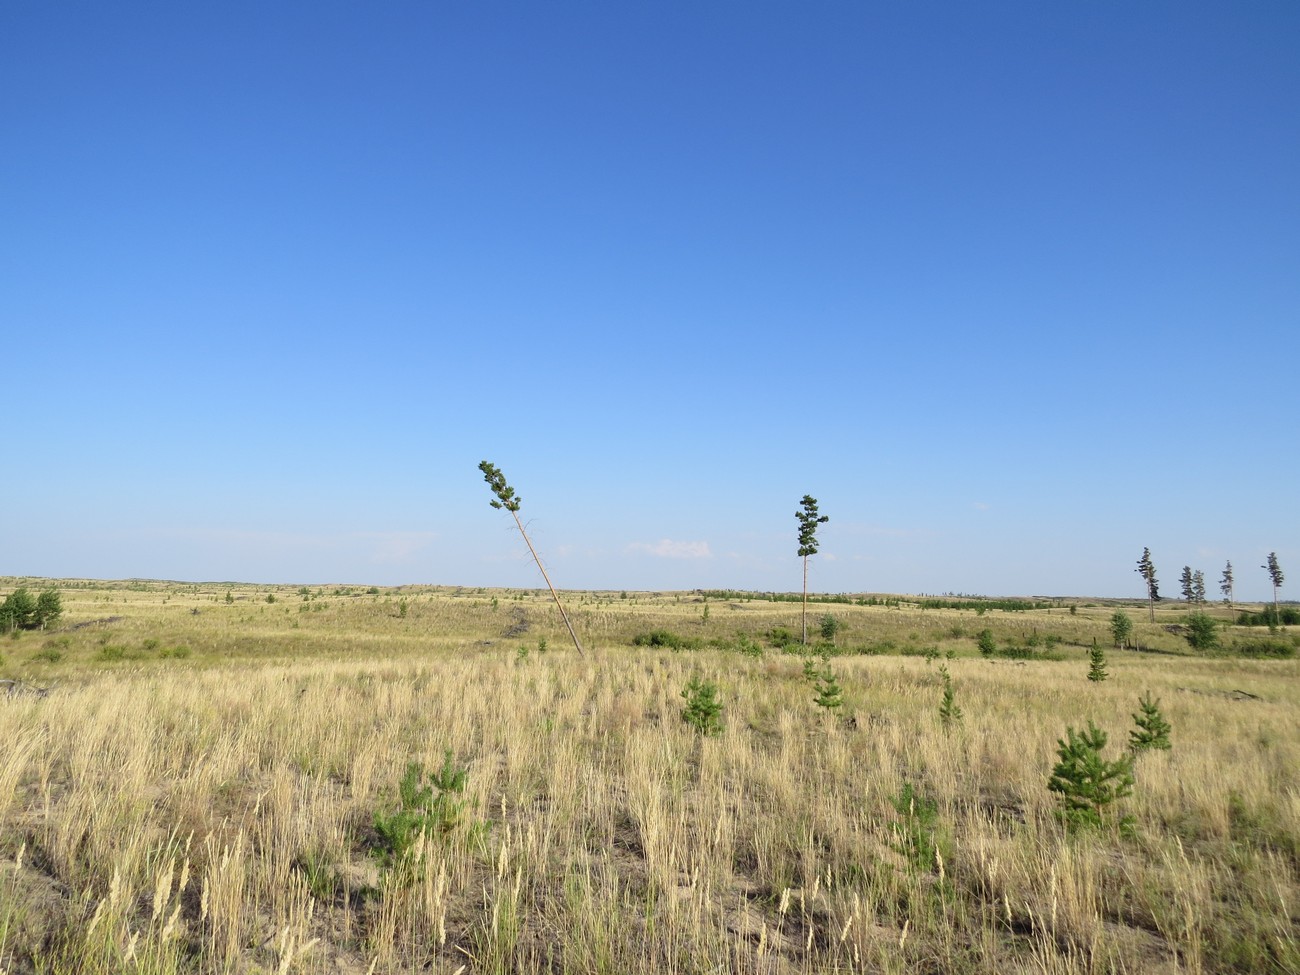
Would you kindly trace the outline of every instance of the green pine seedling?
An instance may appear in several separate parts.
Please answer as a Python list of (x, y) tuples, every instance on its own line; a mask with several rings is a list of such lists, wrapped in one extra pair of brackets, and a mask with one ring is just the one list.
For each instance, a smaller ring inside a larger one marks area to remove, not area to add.
[(1134, 753), (1152, 749), (1167, 750), (1171, 749), (1170, 733), (1171, 727), (1159, 710), (1159, 700), (1152, 701), (1149, 692), (1139, 700), (1140, 710), (1132, 715), (1137, 726), (1135, 730), (1130, 731), (1129, 748)]
[(940, 670), (944, 688), (943, 696), (939, 710), (939, 714), (945, 729), (961, 722), (963, 715), (962, 709), (955, 702), (955, 696), (950, 675), (945, 665), (941, 665)]
[(979, 651), (983, 656), (990, 658), (995, 655), (997, 649), (995, 640), (990, 629), (984, 629), (979, 633), (977, 642)]
[(721, 716), (724, 707), (718, 697), (718, 686), (710, 681), (702, 681), (697, 677), (693, 677), (681, 694), (687, 705), (681, 711), (682, 720), (692, 726), (701, 736), (718, 736), (724, 730)]
[(843, 691), (828, 662), (823, 672), (819, 673), (815, 687), (814, 701), (820, 707), (831, 713), (836, 713), (843, 705)]
[(1105, 654), (1094, 637), (1092, 648), (1090, 652), (1090, 669), (1087, 676), (1090, 681), (1097, 682), (1103, 681), (1109, 676), (1105, 666)]
[[(1071, 727), (1067, 728), (1067, 739), (1058, 739), (1058, 760), (1049, 779), (1048, 789), (1057, 794), (1060, 806), (1059, 814), (1069, 829), (1101, 828), (1114, 819), (1110, 807), (1119, 800), (1130, 795), (1134, 784), (1132, 753), (1108, 762), (1101, 754), (1108, 741), (1107, 734), (1090, 721), (1086, 731), (1077, 732)], [(1115, 821), (1121, 832), (1127, 832), (1133, 823), (1129, 816)]]

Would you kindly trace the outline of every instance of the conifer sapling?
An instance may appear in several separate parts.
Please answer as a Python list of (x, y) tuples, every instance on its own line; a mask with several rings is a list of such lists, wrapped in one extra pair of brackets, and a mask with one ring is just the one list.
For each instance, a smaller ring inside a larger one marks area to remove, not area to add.
[[(1058, 739), (1058, 760), (1049, 779), (1048, 789), (1058, 795), (1061, 817), (1070, 828), (1103, 827), (1111, 817), (1110, 807), (1117, 801), (1130, 795), (1134, 784), (1132, 755), (1128, 754), (1109, 762), (1101, 754), (1108, 741), (1107, 734), (1090, 721), (1086, 731), (1077, 732), (1071, 727), (1067, 728), (1067, 739)], [(1123, 831), (1130, 827), (1132, 820), (1126, 816), (1115, 823)]]
[(1105, 665), (1105, 654), (1094, 637), (1092, 648), (1090, 652), (1090, 669), (1088, 675), (1089, 680), (1095, 682), (1104, 681), (1108, 675)]
[(1169, 735), (1171, 727), (1159, 710), (1159, 700), (1152, 701), (1148, 691), (1139, 701), (1140, 710), (1132, 715), (1137, 726), (1135, 730), (1130, 731), (1129, 748), (1134, 753), (1150, 749), (1169, 750), (1171, 746)]

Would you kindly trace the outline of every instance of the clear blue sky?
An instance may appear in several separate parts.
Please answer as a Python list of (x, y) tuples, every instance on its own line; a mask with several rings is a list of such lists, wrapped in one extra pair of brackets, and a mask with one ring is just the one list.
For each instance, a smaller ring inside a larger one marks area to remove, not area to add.
[(493, 460), (511, 483), (560, 587), (799, 589), (795, 508), (811, 492), (828, 516), (809, 584), (820, 591), (1142, 595), (1134, 563), (1148, 545), (1170, 596), (1183, 564), (1204, 569), (1213, 593), (1229, 558), (1243, 599), (1271, 595), (1263, 560), (1273, 550), (1300, 587), (1297, 343), (1300, 297), (1300, 3), (1150, 3), (69, 3), (14, 0), (0, 7), (0, 326), (7, 453), (0, 482), (0, 574), (312, 583), (540, 585), (507, 515), (491, 509), (477, 462)]

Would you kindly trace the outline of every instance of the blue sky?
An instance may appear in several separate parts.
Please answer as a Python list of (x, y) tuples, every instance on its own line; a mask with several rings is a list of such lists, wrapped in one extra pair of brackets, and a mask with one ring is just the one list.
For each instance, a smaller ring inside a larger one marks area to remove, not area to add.
[(1230, 558), (1241, 599), (1272, 595), (1261, 564), (1270, 550), (1300, 578), (1295, 367), (1300, 271), (1300, 6), (1292, 3), (695, 3), (77, 4), (16, 1), (0, 9), (0, 325), (7, 369), (0, 391), (11, 445), (0, 487), (0, 574), (311, 583), (539, 585), (539, 576), (476, 469), (485, 457), (502, 467), (560, 587), (799, 589), (795, 508), (811, 492), (828, 516), (809, 582), (818, 591), (1142, 595), (1134, 563), (1148, 545), (1170, 596), (1183, 564), (1204, 569), (1213, 589)]

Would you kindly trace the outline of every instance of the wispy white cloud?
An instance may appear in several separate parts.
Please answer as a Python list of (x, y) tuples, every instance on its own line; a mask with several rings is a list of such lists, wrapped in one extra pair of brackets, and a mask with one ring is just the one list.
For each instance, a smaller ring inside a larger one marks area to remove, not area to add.
[(679, 559), (702, 559), (713, 558), (708, 542), (702, 541), (680, 541), (668, 539), (662, 539), (654, 543), (635, 542), (628, 546), (629, 551), (640, 552), (662, 558)]
[(974, 501), (971, 506), (976, 510), (981, 511), (986, 511), (991, 509), (991, 505), (985, 502), (979, 501)]
[(404, 564), (413, 561), (414, 557), (430, 546), (437, 537), (437, 533), (412, 531), (413, 532), (363, 532), (355, 533), (354, 537), (370, 548), (370, 562), (380, 564)]

